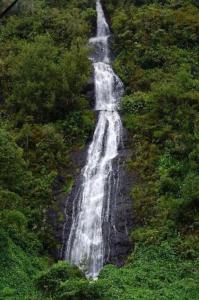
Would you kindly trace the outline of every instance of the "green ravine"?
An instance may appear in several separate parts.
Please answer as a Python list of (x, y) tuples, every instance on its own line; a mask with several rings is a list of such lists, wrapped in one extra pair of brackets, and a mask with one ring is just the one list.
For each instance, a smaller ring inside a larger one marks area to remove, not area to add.
[[(95, 0), (19, 0), (18, 6), (0, 20), (0, 299), (11, 300), (118, 300), (198, 300), (199, 290), (199, 113), (199, 8), (197, 0), (104, 0), (103, 4), (112, 32), (111, 45), (116, 73), (120, 76), (125, 86), (125, 94), (122, 100), (121, 113), (124, 125), (128, 133), (128, 146), (132, 151), (132, 156), (125, 167), (138, 178), (131, 191), (133, 212), (132, 250), (124, 266), (120, 268), (110, 265), (104, 267), (97, 281), (89, 282), (81, 272), (66, 262), (57, 262), (52, 256), (52, 250), (60, 247), (54, 236), (53, 228), (48, 219), (49, 208), (57, 211), (61, 221), (63, 217), (54, 196), (54, 187), (58, 176), (63, 178), (63, 193), (67, 194), (70, 189), (77, 171), (71, 158), (74, 152), (78, 152), (89, 142), (94, 128), (95, 118), (87, 92), (87, 84), (92, 73), (92, 66), (88, 57), (91, 50), (88, 45), (88, 39), (92, 36), (96, 21)], [(5, 8), (11, 1), (0, 1), (0, 11)]]

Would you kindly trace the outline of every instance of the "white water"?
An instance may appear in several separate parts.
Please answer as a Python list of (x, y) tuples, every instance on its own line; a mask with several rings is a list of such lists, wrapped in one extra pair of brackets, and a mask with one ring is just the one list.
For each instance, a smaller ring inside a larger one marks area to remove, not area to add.
[(118, 153), (118, 148), (121, 143), (122, 135), (122, 126), (120, 117), (117, 111), (119, 102), (123, 91), (123, 87), (122, 83), (113, 70), (110, 64), (108, 41), (110, 31), (104, 15), (100, 1), (97, 0), (96, 6), (97, 12), (97, 36), (89, 41), (96, 50), (93, 60), (95, 83), (96, 104), (94, 109), (99, 110), (98, 120), (92, 142), (89, 147), (86, 166), (82, 171), (82, 180), (76, 198), (78, 204), (73, 210), (73, 220), (65, 254), (65, 258), (85, 271), (87, 277), (92, 278), (97, 278), (99, 272), (102, 268), (104, 263), (104, 255), (105, 247), (103, 239), (103, 220), (108, 220), (110, 203), (111, 199), (110, 194), (111, 176), (113, 169), (113, 159), (117, 157)]

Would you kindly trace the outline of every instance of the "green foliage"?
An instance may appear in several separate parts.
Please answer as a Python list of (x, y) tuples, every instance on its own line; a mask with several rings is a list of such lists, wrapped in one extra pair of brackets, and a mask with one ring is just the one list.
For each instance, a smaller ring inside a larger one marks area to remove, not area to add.
[[(35, 285), (34, 277), (38, 277), (38, 271), (49, 272), (53, 283), (57, 281), (61, 285), (62, 278), (58, 278), (60, 265), (51, 267), (51, 271), (46, 271), (47, 263), (39, 257), (51, 256), (47, 251), (55, 252), (59, 246), (49, 220), (49, 211), (59, 212), (58, 219), (63, 219), (63, 212), (60, 212), (60, 203), (69, 191), (73, 181), (76, 167), (71, 160), (71, 153), (74, 148), (78, 151), (90, 137), (94, 123), (93, 113), (89, 109), (89, 102), (85, 94), (87, 82), (91, 74), (91, 63), (88, 58), (90, 50), (87, 44), (95, 23), (96, 15), (92, 1), (46, 1), (42, 0), (28, 1), (22, 1), (1, 21), (0, 34), (0, 145), (0, 249), (0, 299), (45, 299)], [(67, 273), (73, 280), (79, 271), (67, 265)], [(77, 292), (80, 289), (77, 281)], [(63, 183), (59, 185), (59, 177)]]
[(79, 144), (80, 146), (85, 143), (91, 135), (94, 125), (94, 120), (92, 112), (88, 110), (84, 109), (81, 113), (80, 111), (71, 112), (68, 116), (67, 120), (65, 121), (58, 122), (57, 125), (62, 131), (65, 139), (68, 145), (70, 145)]
[(198, 205), (199, 198), (198, 193), (198, 100), (199, 93), (198, 42), (199, 11), (195, 2), (190, 0), (174, 1), (109, 1), (104, 2), (110, 15), (113, 32), (112, 48), (116, 55), (114, 66), (117, 72), (125, 83), (126, 93), (121, 105), (124, 124), (128, 131), (129, 141), (129, 146), (132, 150), (132, 157), (128, 164), (129, 171), (137, 174), (137, 182), (132, 189), (134, 228), (131, 237), (135, 247), (127, 265), (119, 270), (114, 267), (108, 266), (102, 271), (101, 278), (111, 283), (106, 286), (103, 299), (118, 299), (122, 300), (131, 299), (197, 299), (198, 269), (197, 257), (199, 252), (198, 225), (199, 216)]
[(58, 246), (48, 219), (48, 210), (58, 211), (60, 207), (55, 198), (54, 190), (58, 175), (64, 180), (61, 190), (67, 193), (71, 188), (76, 167), (72, 162), (70, 154), (79, 149), (88, 141), (93, 130), (94, 117), (89, 108), (89, 102), (85, 94), (87, 82), (91, 74), (91, 65), (87, 43), (96, 22), (95, 1), (89, 0), (47, 0), (21, 1), (16, 9), (2, 21), (0, 31), (0, 79), (1, 83), (0, 132), (0, 283), (0, 299), (26, 299), (117, 300), (145, 299), (198, 300), (198, 267), (199, 241), (198, 236), (199, 214), (198, 207), (199, 189), (199, 175), (198, 171), (199, 155), (199, 128), (198, 109), (199, 84), (198, 45), (199, 13), (196, 1), (188, 0), (167, 0), (163, 1), (133, 0), (110, 0), (104, 1), (113, 32), (112, 46), (115, 56), (114, 67), (126, 86), (126, 94), (121, 105), (124, 124), (128, 131), (129, 139), (129, 147), (133, 149), (132, 158), (128, 163), (128, 168), (137, 174), (138, 180), (132, 188), (134, 227), (131, 237), (134, 243), (134, 249), (125, 267), (106, 266), (102, 272), (98, 281), (89, 282), (78, 269), (65, 262), (59, 262), (48, 268), (45, 260), (40, 257)]
[(0, 167), (1, 171), (0, 176), (0, 185), (4, 187), (5, 189), (9, 189), (12, 191), (19, 191), (19, 190), (22, 186), (22, 184), (24, 177), (26, 173), (26, 164), (23, 158), (23, 150), (17, 146), (12, 136), (8, 135), (10, 134), (3, 129), (0, 129)]
[(4, 214), (5, 212), (5, 217), (3, 221), (3, 225), (6, 227), (8, 226), (11, 230), (15, 230), (19, 232), (23, 232), (27, 225), (27, 220), (26, 218), (21, 212), (17, 211), (9, 211), (7, 214), (5, 210), (3, 213)]
[[(198, 26), (198, 8), (189, 1), (181, 1), (174, 9), (170, 1), (151, 3), (118, 3), (114, 8), (112, 2), (108, 1), (109, 9), (112, 13), (112, 24), (114, 35), (113, 48), (116, 52), (115, 68), (127, 86), (126, 90), (127, 94), (124, 98), (122, 108), (124, 123), (129, 132), (130, 144), (133, 149), (133, 157), (128, 166), (139, 174), (141, 181), (132, 191), (134, 207), (135, 222), (138, 227), (135, 232), (138, 239), (138, 232), (143, 232), (140, 237), (142, 241), (146, 231), (146, 239), (150, 240), (149, 232), (153, 242), (156, 235), (158, 241), (158, 235), (153, 232), (162, 232), (163, 237), (167, 238), (167, 229), (174, 233), (175, 229), (182, 231), (184, 226), (193, 231), (197, 229), (198, 209), (198, 198), (197, 179), (198, 175), (197, 160), (198, 135), (196, 133), (198, 126), (198, 103), (199, 87), (198, 78), (199, 70), (197, 61), (198, 55), (197, 37), (196, 33)], [(138, 228), (144, 225), (143, 230)], [(189, 216), (188, 221), (185, 215)]]
[(151, 299), (149, 300), (158, 299), (197, 299), (198, 289), (198, 282), (199, 278), (197, 273), (198, 261), (195, 265), (190, 261), (183, 261), (176, 255), (171, 246), (166, 242), (156, 246), (150, 246), (139, 248), (129, 257), (129, 262), (125, 267), (117, 268), (114, 266), (106, 266), (100, 274), (99, 282), (103, 281), (103, 300), (107, 300), (116, 299), (120, 300), (135, 299)]
[(66, 262), (59, 262), (53, 265), (49, 270), (41, 273), (36, 279), (36, 283), (38, 287), (43, 293), (43, 295), (52, 299), (58, 299), (62, 300), (66, 299), (71, 300), (79, 300), (83, 299), (86, 300), (101, 299), (101, 287), (99, 288), (98, 284), (95, 284), (95, 282), (90, 282), (86, 279), (81, 271), (76, 267), (71, 266)]
[(102, 299), (102, 294), (101, 290), (104, 286), (99, 286), (99, 284), (94, 282), (89, 282), (88, 280), (82, 279), (77, 280), (73, 279), (71, 279), (61, 284), (60, 291), (60, 295), (58, 295), (57, 299), (64, 300), (77, 300), (86, 299), (84, 300)]
[(78, 98), (83, 87), (88, 79), (90, 67), (88, 61), (88, 52), (82, 45), (81, 50), (74, 46), (68, 51), (60, 55), (59, 48), (53, 45), (52, 39), (48, 36), (39, 36), (35, 38), (34, 42), (28, 43), (27, 42), (19, 44), (19, 54), (14, 57), (16, 58), (11, 57), (11, 66), (9, 72), (12, 83), (12, 93), (8, 98), (8, 107), (17, 114), (17, 119), (19, 122), (23, 122), (25, 116), (32, 116), (36, 121), (43, 122), (64, 117), (68, 109)]
[(67, 280), (71, 277), (72, 278), (83, 278), (83, 274), (75, 267), (70, 266), (67, 262), (63, 262), (61, 261), (56, 264), (52, 266), (49, 270), (40, 274), (36, 280), (38, 288), (46, 294), (49, 295), (55, 295), (58, 291), (60, 287), (61, 282)]
[(1, 231), (0, 234), (0, 246), (1, 250), (0, 261), (0, 299), (28, 299), (29, 296), (32, 299), (40, 299), (39, 293), (37, 291), (33, 283), (33, 278), (41, 269), (45, 268), (46, 264), (45, 260), (38, 259), (36, 256), (30, 255), (26, 252), (23, 251), (20, 247), (15, 245), (6, 234)]

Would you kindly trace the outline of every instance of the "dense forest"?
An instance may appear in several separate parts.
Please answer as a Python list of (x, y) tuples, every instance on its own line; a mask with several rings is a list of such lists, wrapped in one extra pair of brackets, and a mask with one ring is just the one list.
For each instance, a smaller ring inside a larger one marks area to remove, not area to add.
[[(58, 209), (55, 193), (57, 178), (62, 178), (62, 192), (66, 195), (70, 190), (77, 170), (71, 158), (74, 152), (78, 152), (88, 143), (93, 132), (95, 121), (91, 100), (88, 96), (88, 83), (92, 75), (92, 66), (88, 56), (92, 50), (88, 44), (89, 38), (95, 30), (96, 16), (94, 0), (19, 0), (16, 6), (0, 20), (0, 299), (33, 300), (55, 299), (88, 300), (179, 300), (198, 300), (199, 290), (199, 119), (199, 8), (197, 0), (103, 0), (105, 11), (112, 30), (111, 46), (114, 57), (114, 68), (124, 83), (125, 93), (121, 105), (121, 113), (124, 126), (128, 133), (128, 146), (133, 154), (126, 165), (127, 170), (137, 177), (131, 191), (133, 218), (133, 226), (131, 235), (132, 250), (124, 266), (120, 268), (109, 264), (103, 268), (97, 281), (88, 281), (80, 271), (66, 262), (55, 260), (52, 250), (60, 247), (55, 238), (53, 227), (49, 220), (49, 210), (56, 211), (61, 222), (64, 213)], [(0, 1), (1, 12), (12, 1)]]

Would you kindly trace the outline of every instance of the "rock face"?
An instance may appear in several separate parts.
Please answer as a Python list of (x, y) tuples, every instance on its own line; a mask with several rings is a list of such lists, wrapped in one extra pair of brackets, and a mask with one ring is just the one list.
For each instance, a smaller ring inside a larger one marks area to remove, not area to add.
[(67, 171), (71, 174), (74, 179), (74, 185), (71, 191), (67, 197), (65, 191), (64, 193), (63, 188), (67, 182), (67, 178), (64, 176), (58, 176), (54, 185), (53, 190), (53, 194), (56, 205), (56, 210), (54, 207), (49, 210), (48, 215), (48, 222), (52, 228), (54, 237), (56, 242), (56, 247), (51, 250), (51, 254), (58, 260), (63, 258), (63, 254), (65, 250), (66, 241), (67, 241), (70, 231), (72, 220), (73, 203), (75, 192), (76, 194), (76, 189), (79, 185), (80, 175), (80, 171), (84, 166), (86, 162), (87, 151), (88, 147), (83, 148), (85, 149), (74, 151), (71, 155), (71, 169)]
[[(66, 199), (65, 198), (64, 216), (65, 220), (63, 224), (62, 231), (62, 237), (61, 242), (62, 246), (59, 253), (59, 258), (61, 259), (65, 259), (65, 255), (67, 243), (69, 236), (72, 224), (73, 216), (74, 201), (75, 201), (81, 181), (81, 174), (76, 177), (76, 179), (74, 185), (70, 193)], [(86, 162), (87, 151), (87, 147), (77, 155), (73, 156), (74, 164), (78, 165), (78, 169), (83, 169), (84, 166)]]
[(130, 196), (130, 191), (131, 191), (134, 179), (134, 176), (128, 172), (126, 166), (126, 162), (132, 153), (127, 149), (124, 142), (124, 146), (119, 150), (119, 155), (115, 160), (113, 165), (114, 173), (114, 184), (111, 193), (111, 205), (110, 209), (109, 222), (103, 224), (103, 232), (105, 243), (106, 248), (105, 255), (105, 264), (109, 263), (114, 264), (121, 266), (124, 262), (128, 254), (132, 248), (132, 244), (130, 240), (130, 231), (131, 231), (133, 222), (132, 217), (132, 200)]
[[(115, 160), (113, 166), (113, 176), (114, 184), (111, 193), (111, 199), (110, 214), (107, 222), (103, 222), (103, 233), (105, 249), (105, 256), (104, 260), (105, 264), (110, 263), (120, 266), (123, 264), (128, 254), (132, 247), (129, 236), (132, 228), (132, 201), (130, 194), (134, 179), (134, 175), (129, 173), (126, 169), (125, 165), (131, 153), (125, 145), (126, 136), (124, 133), (124, 146), (119, 151), (119, 155)], [(65, 221), (58, 224), (56, 236), (58, 240), (62, 245), (56, 256), (60, 259), (65, 259), (65, 254), (67, 242), (69, 236), (72, 223), (74, 201), (77, 197), (78, 191), (81, 181), (81, 174), (76, 179), (73, 187), (67, 198), (62, 198), (61, 205), (64, 212)], [(82, 169), (86, 163), (87, 151), (88, 147), (81, 152), (73, 154), (73, 160), (78, 169)], [(104, 202), (104, 207), (107, 205)]]
[[(93, 101), (95, 98), (95, 109), (98, 116), (92, 142), (88, 149), (77, 155), (73, 155), (75, 165), (79, 171), (75, 174), (76, 180), (70, 193), (66, 199), (59, 195), (60, 207), (64, 214), (64, 218), (63, 222), (59, 222), (57, 229), (57, 237), (62, 246), (59, 252), (59, 258), (66, 259), (80, 267), (86, 267), (86, 276), (92, 278), (96, 278), (104, 264), (111, 263), (115, 264), (119, 266), (123, 264), (127, 255), (131, 248), (129, 234), (132, 227), (132, 201), (130, 197), (130, 193), (134, 176), (128, 173), (126, 167), (126, 163), (130, 154), (126, 146), (126, 135), (122, 128), (121, 119), (118, 112), (119, 102), (123, 93), (123, 84), (111, 67), (109, 51), (109, 38), (110, 34), (109, 27), (106, 21), (100, 1), (98, 0), (96, 4), (97, 10), (97, 33), (96, 37), (90, 39), (90, 43), (94, 46), (95, 51), (91, 58), (93, 62), (95, 85), (90, 81), (85, 92), (90, 100), (93, 108)], [(78, 172), (80, 175), (76, 176)]]
[(91, 109), (94, 109), (95, 103), (95, 95), (94, 80), (94, 76), (93, 74), (90, 78), (84, 91), (84, 93), (89, 101)]

